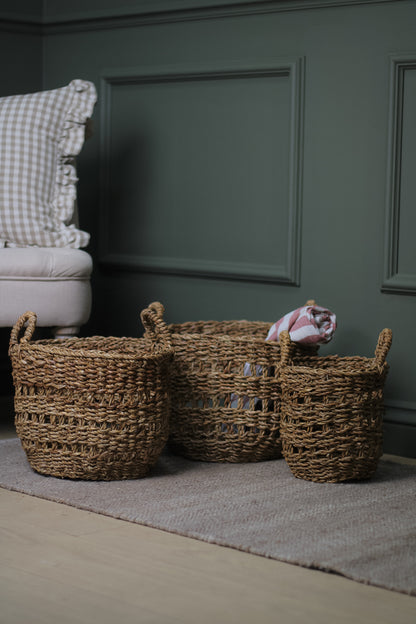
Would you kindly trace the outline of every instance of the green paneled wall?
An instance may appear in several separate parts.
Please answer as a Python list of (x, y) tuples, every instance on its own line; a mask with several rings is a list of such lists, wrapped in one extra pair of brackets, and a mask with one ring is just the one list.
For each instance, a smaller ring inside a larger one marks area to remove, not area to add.
[(0, 0), (0, 21), (9, 21), (23, 23), (29, 23), (40, 24), (43, 17), (43, 0)]
[[(302, 90), (296, 87), (301, 80), (302, 64), (294, 60), (253, 67), (245, 63), (204, 67), (189, 64), (154, 68), (150, 72), (137, 68), (126, 73), (114, 70), (102, 78), (102, 105), (106, 110), (102, 131), (103, 144), (102, 165), (107, 172), (102, 190), (106, 221), (102, 236), (103, 260), (106, 264), (172, 273), (296, 283), (298, 279), (299, 240), (297, 227), (299, 211), (297, 169), (302, 156), (297, 145), (302, 123)], [(117, 202), (117, 213), (112, 209)], [(235, 161), (232, 172), (229, 165)]]
[(16, 24), (6, 26), (2, 21), (0, 16), (0, 57), (2, 61), (0, 65), (0, 97), (19, 93), (36, 91), (42, 88), (42, 40), (39, 31), (33, 29), (23, 30)]
[(416, 227), (414, 169), (416, 144), (415, 114), (416, 96), (416, 3), (409, 0), (377, 2), (298, 1), (286, 2), (125, 2), (119, 11), (116, 3), (85, 1), (69, 5), (46, 0), (43, 13), (44, 87), (55, 88), (77, 76), (94, 81), (100, 94), (95, 113), (96, 136), (86, 144), (79, 160), (79, 199), (82, 226), (93, 234), (90, 249), (95, 261), (93, 314), (87, 332), (135, 335), (140, 332), (139, 311), (155, 298), (165, 303), (167, 320), (246, 318), (273, 321), (312, 297), (338, 315), (338, 328), (334, 341), (321, 352), (372, 355), (380, 329), (391, 326), (394, 336), (387, 387), (386, 450), (416, 456), (416, 367), (412, 357), (416, 340), (416, 254), (413, 240)]

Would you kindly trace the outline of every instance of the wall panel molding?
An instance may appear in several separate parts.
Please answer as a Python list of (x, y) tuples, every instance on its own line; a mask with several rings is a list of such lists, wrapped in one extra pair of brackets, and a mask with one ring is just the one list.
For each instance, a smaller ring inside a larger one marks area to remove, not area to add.
[[(304, 59), (278, 61), (252, 65), (238, 63), (227, 67), (173, 67), (154, 69), (112, 70), (102, 72), (100, 102), (102, 106), (101, 125), (101, 203), (102, 225), (100, 233), (100, 264), (115, 269), (217, 278), (268, 282), (299, 286), (300, 280), (302, 176), (303, 158), (304, 76)], [(263, 77), (275, 79), (282, 77), (289, 81), (289, 95), (290, 105), (288, 124), (289, 128), (288, 205), (284, 208), (287, 227), (286, 240), (287, 247), (284, 259), (276, 257), (276, 263), (248, 262), (241, 256), (235, 261), (219, 260), (211, 258), (187, 257), (162, 253), (148, 254), (115, 251), (112, 242), (111, 213), (111, 146), (113, 102), (114, 90), (118, 87), (126, 88), (139, 85), (155, 85), (162, 86), (171, 83), (190, 83), (197, 84), (211, 80), (231, 81), (237, 78), (254, 79)]]
[[(409, 119), (416, 108), (416, 93), (406, 91), (406, 85), (411, 72), (416, 76), (416, 54), (410, 58), (393, 56), (390, 60), (390, 99), (387, 184), (386, 199), (385, 244), (384, 259), (384, 277), (382, 285), (382, 291), (397, 294), (416, 294), (416, 255), (414, 255), (414, 265), (409, 269), (402, 270), (400, 260), (400, 253), (406, 243), (402, 239), (401, 222), (405, 216), (404, 212), (407, 207), (403, 205), (404, 183), (403, 172), (411, 158), (404, 148), (404, 138), (409, 136)], [(412, 145), (412, 150), (416, 150), (416, 145)], [(412, 251), (408, 249), (408, 254), (412, 255)], [(410, 211), (409, 205), (406, 210)]]
[(128, 7), (115, 3), (114, 8), (76, 10), (70, 8), (59, 1), (58, 10), (54, 10), (52, 2), (48, 4), (41, 23), (46, 35), (68, 32), (73, 32), (89, 30), (123, 28), (153, 24), (234, 17), (261, 14), (267, 14), (308, 10), (375, 4), (405, 2), (406, 0), (251, 0), (154, 0), (137, 0), (136, 4)]
[(30, 34), (52, 35), (88, 31), (137, 27), (149, 25), (189, 21), (299, 11), (376, 4), (376, 5), (403, 2), (407, 0), (266, 0), (176, 0), (154, 0), (150, 3), (145, 0), (138, 0), (135, 6), (124, 7), (115, 2), (114, 8), (96, 9), (98, 8), (80, 10), (69, 8), (68, 4), (63, 5), (59, 0), (57, 11), (53, 7), (53, 3), (48, 4), (42, 14), (37, 17), (33, 14), (13, 11), (0, 11), (0, 31), (24, 32)]

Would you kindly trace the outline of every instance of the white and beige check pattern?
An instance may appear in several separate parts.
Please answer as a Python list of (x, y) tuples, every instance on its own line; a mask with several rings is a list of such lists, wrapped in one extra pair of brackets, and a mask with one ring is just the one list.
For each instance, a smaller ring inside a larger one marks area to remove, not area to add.
[(93, 110), (97, 95), (93, 83), (77, 79), (62, 88), (37, 93), (0, 98), (0, 247), (38, 246), (43, 247), (85, 247), (89, 241), (89, 234), (80, 230), (71, 222), (74, 214), (77, 178), (75, 157), (81, 151), (85, 137), (85, 125)]

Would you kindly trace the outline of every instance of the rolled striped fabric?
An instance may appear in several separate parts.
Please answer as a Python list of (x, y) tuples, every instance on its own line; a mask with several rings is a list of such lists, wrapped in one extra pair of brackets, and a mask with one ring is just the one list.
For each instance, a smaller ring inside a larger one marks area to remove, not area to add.
[[(332, 338), (337, 326), (335, 314), (329, 310), (314, 303), (308, 304), (288, 313), (278, 321), (271, 326), (265, 341), (274, 341), (279, 342), (279, 337), (281, 332), (287, 330), (292, 341), (307, 345), (327, 344)], [(248, 361), (244, 367), (244, 375), (251, 376), (251, 365)], [(232, 395), (231, 400), (231, 407), (237, 407), (238, 399), (237, 395)], [(262, 375), (262, 366), (256, 365), (255, 369), (257, 377)], [(243, 409), (248, 409), (249, 403), (248, 397), (243, 397)], [(260, 403), (259, 399), (255, 399), (255, 404), (257, 407)]]
[(285, 330), (289, 331), (290, 338), (294, 342), (311, 345), (328, 343), (333, 337), (336, 327), (336, 315), (329, 310), (320, 306), (314, 304), (301, 307), (287, 314), (274, 324), (272, 325), (266, 338), (267, 341), (279, 341), (279, 336), (281, 332)]

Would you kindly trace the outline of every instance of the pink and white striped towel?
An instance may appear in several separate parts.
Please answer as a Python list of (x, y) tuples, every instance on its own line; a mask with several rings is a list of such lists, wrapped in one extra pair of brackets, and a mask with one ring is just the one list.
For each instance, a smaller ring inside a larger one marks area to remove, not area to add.
[[(271, 326), (265, 341), (274, 341), (279, 342), (279, 336), (282, 331), (287, 330), (292, 341), (307, 345), (312, 345), (328, 343), (332, 338), (336, 329), (336, 315), (329, 310), (315, 304), (308, 304), (287, 314)], [(250, 363), (246, 363), (244, 367), (244, 376), (251, 376), (251, 368)], [(238, 397), (233, 394), (231, 398), (231, 407), (237, 407), (238, 401)], [(249, 401), (248, 397), (243, 397), (243, 409), (247, 409), (249, 405)], [(262, 367), (256, 364), (256, 376), (262, 375)], [(255, 399), (255, 404), (259, 405), (259, 399)]]
[(279, 336), (281, 332), (285, 330), (289, 331), (290, 338), (294, 342), (311, 345), (328, 343), (332, 338), (336, 328), (336, 315), (329, 310), (317, 305), (313, 304), (301, 307), (289, 313), (272, 325), (266, 338), (267, 341), (279, 341)]

